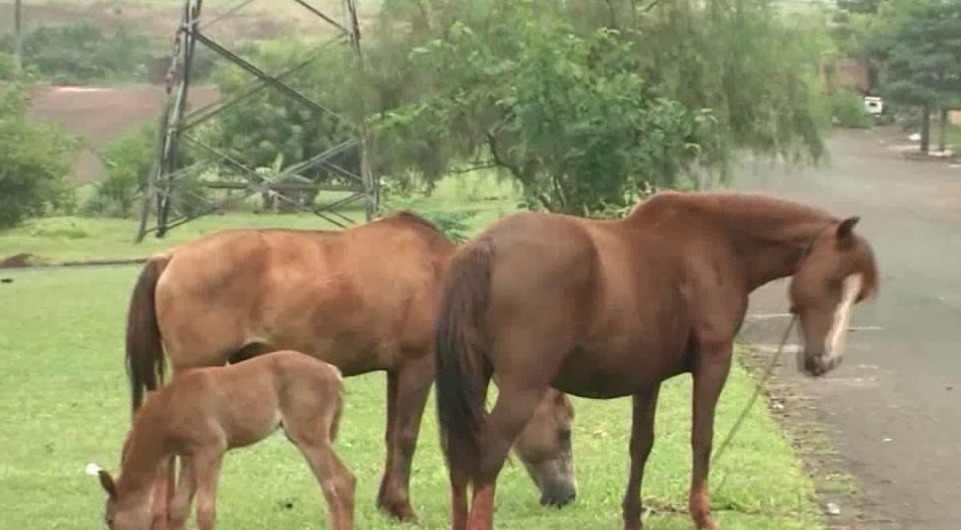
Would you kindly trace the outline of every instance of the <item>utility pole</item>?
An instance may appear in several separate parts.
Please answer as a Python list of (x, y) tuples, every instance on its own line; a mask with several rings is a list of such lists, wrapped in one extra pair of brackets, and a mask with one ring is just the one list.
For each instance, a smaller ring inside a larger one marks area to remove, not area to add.
[(14, 8), (15, 10), (14, 17), (15, 49), (14, 57), (16, 73), (19, 75), (22, 74), (22, 0), (15, 0)]

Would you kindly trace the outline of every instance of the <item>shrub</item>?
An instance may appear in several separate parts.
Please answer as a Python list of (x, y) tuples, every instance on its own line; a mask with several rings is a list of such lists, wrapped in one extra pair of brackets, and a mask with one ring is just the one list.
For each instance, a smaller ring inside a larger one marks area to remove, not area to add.
[(145, 180), (152, 164), (156, 138), (156, 125), (148, 124), (130, 134), (113, 141), (101, 151), (100, 156), (105, 168), (102, 178), (94, 184), (93, 192), (84, 206), (84, 212), (90, 215), (113, 217), (130, 217), (137, 201), (141, 186)]
[(837, 89), (831, 95), (831, 99), (832, 113), (837, 123), (842, 127), (861, 128), (869, 128), (873, 124), (870, 116), (865, 110), (863, 98), (855, 92), (847, 89)]
[[(146, 180), (156, 155), (156, 125), (152, 123), (143, 126), (139, 129), (114, 141), (102, 150), (100, 155), (105, 167), (103, 178), (94, 184), (92, 192), (84, 205), (84, 214), (92, 216), (117, 217), (125, 218), (135, 214), (142, 198)], [(198, 213), (204, 206), (209, 191), (204, 188), (200, 177), (190, 176), (178, 178), (177, 186), (172, 195), (173, 203), (178, 210), (188, 215)], [(193, 162), (189, 154), (181, 145), (181, 158), (187, 166)]]
[(42, 215), (51, 208), (70, 207), (74, 199), (73, 189), (67, 180), (78, 143), (75, 138), (56, 127), (48, 124), (29, 121), (26, 117), (27, 102), (24, 92), (16, 84), (5, 88), (0, 88), (0, 162), (0, 229), (13, 228), (29, 217)]

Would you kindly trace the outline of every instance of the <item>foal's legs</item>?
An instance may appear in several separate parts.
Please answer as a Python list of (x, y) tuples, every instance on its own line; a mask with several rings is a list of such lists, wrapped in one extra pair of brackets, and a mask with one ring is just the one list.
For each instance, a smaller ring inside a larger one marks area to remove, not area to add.
[(165, 529), (168, 518), (168, 513), (175, 491), (176, 469), (176, 457), (172, 455), (162, 460), (156, 471), (152, 487), (152, 519), (151, 530), (161, 530)]
[(323, 415), (304, 413), (285, 418), (284, 428), (288, 437), (299, 449), (307, 461), (319, 483), (328, 506), (333, 530), (353, 530), (354, 518), (354, 499), (356, 480), (354, 476), (336, 455), (331, 443), (331, 422), (329, 418), (322, 419)]
[(432, 361), (432, 353), (416, 356), (416, 361), (403, 364), (397, 373), (393, 428), (389, 428), (393, 435), (388, 441), (388, 467), (385, 471), (382, 488), (382, 494), (378, 500), (379, 506), (399, 520), (405, 522), (415, 522), (417, 517), (410, 505), (409, 494), (409, 486), (412, 460), (415, 452), (422, 416), (433, 380)]
[(189, 515), (190, 508), (196, 489), (196, 475), (194, 465), (190, 456), (180, 456), (181, 470), (175, 495), (171, 501), (169, 509), (169, 525), (172, 530), (186, 530), (186, 526)]
[(196, 479), (197, 491), (197, 525), (199, 530), (214, 530), (216, 515), (216, 493), (223, 456), (223, 450), (216, 450), (202, 453), (195, 455), (191, 458)]
[(633, 406), (632, 429), (630, 444), (630, 455), (631, 459), (628, 483), (622, 505), (624, 524), (624, 530), (641, 530), (642, 501), (641, 494), (644, 469), (654, 441), (654, 430), (656, 406), (660, 387), (660, 382), (633, 396)]
[(693, 375), (693, 417), (691, 442), (693, 455), (692, 480), (689, 501), (689, 510), (697, 530), (716, 530), (720, 528), (711, 516), (708, 483), (708, 478), (713, 436), (715, 408), (729, 372), (732, 353), (732, 342), (701, 342)]

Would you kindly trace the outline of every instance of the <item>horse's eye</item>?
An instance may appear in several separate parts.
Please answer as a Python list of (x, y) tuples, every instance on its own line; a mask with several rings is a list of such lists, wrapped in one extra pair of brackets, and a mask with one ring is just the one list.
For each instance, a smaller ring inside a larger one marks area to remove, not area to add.
[(568, 443), (571, 439), (572, 433), (570, 429), (562, 429), (558, 431), (558, 439), (563, 443)]

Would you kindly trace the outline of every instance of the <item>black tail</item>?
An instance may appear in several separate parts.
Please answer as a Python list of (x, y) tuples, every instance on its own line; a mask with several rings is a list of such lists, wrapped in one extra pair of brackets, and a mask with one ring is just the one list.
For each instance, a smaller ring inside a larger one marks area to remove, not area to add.
[(165, 369), (160, 331), (158, 325), (155, 304), (155, 294), (157, 282), (168, 262), (167, 257), (156, 257), (150, 259), (143, 269), (137, 280), (132, 294), (128, 311), (126, 334), (126, 366), (131, 389), (132, 412), (136, 413), (143, 401), (145, 391), (155, 390), (163, 381)]
[(481, 427), (486, 419), (484, 400), (492, 369), (484, 354), (484, 317), (489, 301), (493, 250), (488, 240), (480, 240), (468, 244), (451, 262), (447, 273), (436, 331), (436, 399), (442, 446), (449, 466), (459, 469), (471, 478), (475, 477), (479, 460)]

